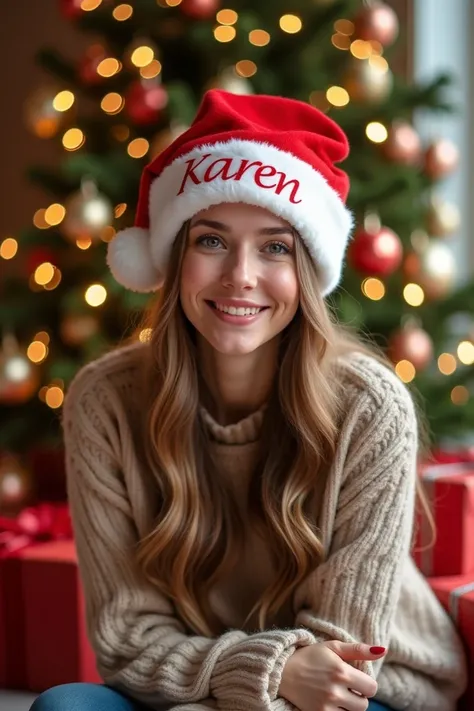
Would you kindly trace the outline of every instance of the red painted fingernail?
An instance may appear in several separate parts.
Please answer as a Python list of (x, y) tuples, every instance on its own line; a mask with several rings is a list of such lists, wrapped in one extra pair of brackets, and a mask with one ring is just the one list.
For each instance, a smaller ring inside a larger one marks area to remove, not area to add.
[(372, 646), (374, 647), (370, 647), (370, 652), (375, 655), (378, 655), (384, 653), (386, 650), (386, 648), (381, 646)]

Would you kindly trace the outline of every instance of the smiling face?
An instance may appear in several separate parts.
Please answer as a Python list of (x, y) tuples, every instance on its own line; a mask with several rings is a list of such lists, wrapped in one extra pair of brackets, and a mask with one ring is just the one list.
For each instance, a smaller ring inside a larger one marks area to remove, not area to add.
[(299, 305), (299, 290), (295, 263), (294, 242), (296, 238), (290, 225), (264, 208), (241, 203), (223, 203), (199, 212), (191, 219), (180, 279), (180, 298), (185, 315), (204, 339), (219, 353), (236, 356), (251, 353), (275, 339), (292, 320)]

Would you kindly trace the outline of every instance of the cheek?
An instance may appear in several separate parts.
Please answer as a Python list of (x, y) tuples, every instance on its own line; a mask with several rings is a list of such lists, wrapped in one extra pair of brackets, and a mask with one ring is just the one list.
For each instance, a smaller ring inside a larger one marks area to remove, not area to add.
[(285, 302), (286, 304), (293, 305), (299, 301), (299, 286), (295, 270), (291, 267), (288, 266), (287, 268), (281, 269), (274, 275), (271, 282), (273, 291), (277, 299)]
[(206, 284), (209, 279), (209, 270), (206, 266), (205, 261), (194, 255), (185, 256), (182, 265), (180, 282), (181, 282), (181, 293), (191, 294), (206, 286)]

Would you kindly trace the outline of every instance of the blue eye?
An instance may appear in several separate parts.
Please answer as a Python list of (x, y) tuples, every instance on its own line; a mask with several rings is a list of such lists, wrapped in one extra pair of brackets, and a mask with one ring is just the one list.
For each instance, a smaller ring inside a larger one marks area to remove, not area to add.
[(273, 242), (266, 246), (269, 247), (277, 247), (282, 248), (283, 251), (271, 251), (271, 255), (272, 254), (279, 256), (283, 254), (289, 254), (291, 253), (291, 249), (283, 242), (277, 241)]
[[(215, 235), (202, 235), (196, 240), (196, 244), (202, 245), (206, 247), (208, 247), (212, 249), (218, 246), (218, 244), (221, 241), (219, 237)], [(209, 244), (210, 240), (214, 240), (214, 244)]]

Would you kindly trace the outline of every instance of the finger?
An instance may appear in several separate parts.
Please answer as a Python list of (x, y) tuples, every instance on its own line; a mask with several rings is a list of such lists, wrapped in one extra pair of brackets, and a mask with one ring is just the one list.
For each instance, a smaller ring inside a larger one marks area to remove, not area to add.
[(339, 657), (345, 661), (368, 660), (373, 660), (378, 659), (383, 656), (386, 652), (385, 648), (380, 647), (376, 647), (361, 643), (344, 643), (337, 641), (331, 641), (324, 644), (335, 652)]
[(347, 665), (348, 669), (346, 677), (347, 681), (345, 685), (350, 689), (359, 693), (368, 698), (372, 698), (377, 693), (378, 685), (376, 681), (363, 672)]
[(344, 709), (346, 711), (367, 711), (368, 703), (367, 699), (365, 696), (354, 693), (349, 689), (341, 693), (341, 701), (338, 701), (338, 705), (340, 709)]

